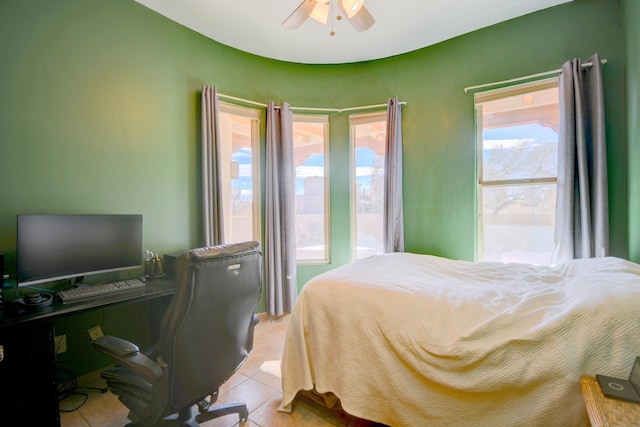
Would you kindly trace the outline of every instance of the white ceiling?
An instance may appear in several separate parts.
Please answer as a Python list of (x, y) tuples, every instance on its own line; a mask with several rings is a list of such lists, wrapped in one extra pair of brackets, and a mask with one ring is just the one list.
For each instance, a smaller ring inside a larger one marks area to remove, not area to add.
[(365, 6), (377, 21), (369, 30), (357, 33), (347, 20), (333, 21), (334, 36), (330, 36), (331, 24), (325, 26), (310, 18), (295, 30), (284, 29), (281, 24), (303, 0), (135, 0), (140, 3), (178, 23), (218, 42), (246, 52), (273, 59), (299, 63), (320, 64), (357, 62), (384, 58), (416, 50), (485, 27), (572, 0), (367, 0)]

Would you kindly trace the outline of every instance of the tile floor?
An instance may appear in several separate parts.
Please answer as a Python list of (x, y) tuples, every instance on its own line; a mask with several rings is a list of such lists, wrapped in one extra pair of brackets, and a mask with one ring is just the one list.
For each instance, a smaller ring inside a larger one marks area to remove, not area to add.
[[(250, 412), (248, 421), (240, 426), (237, 415), (229, 415), (203, 423), (201, 427), (257, 427), (330, 426), (373, 427), (377, 424), (351, 417), (343, 413), (332, 412), (310, 402), (296, 400), (291, 414), (277, 412), (281, 399), (281, 381), (279, 377), (279, 363), (283, 349), (288, 317), (270, 318), (260, 315), (260, 323), (256, 326), (254, 338), (254, 350), (248, 359), (236, 374), (220, 388), (218, 402), (223, 403), (240, 401), (246, 403)], [(103, 393), (87, 388), (78, 390), (88, 395), (87, 401), (76, 410), (64, 412), (80, 405), (79, 396), (68, 397), (60, 402), (62, 427), (110, 427), (123, 426), (128, 422), (126, 409), (111, 392)], [(79, 380), (79, 386), (92, 387), (105, 387), (105, 383), (96, 373)]]

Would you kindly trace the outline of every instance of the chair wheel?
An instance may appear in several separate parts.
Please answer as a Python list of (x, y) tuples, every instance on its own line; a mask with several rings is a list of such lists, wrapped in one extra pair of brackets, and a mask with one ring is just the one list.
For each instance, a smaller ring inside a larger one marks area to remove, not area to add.
[(239, 413), (240, 423), (245, 423), (248, 419), (249, 412), (245, 407), (245, 409), (240, 411)]
[(206, 413), (210, 407), (210, 403), (209, 402), (205, 400), (200, 400), (202, 401), (197, 402), (198, 411), (201, 413)]

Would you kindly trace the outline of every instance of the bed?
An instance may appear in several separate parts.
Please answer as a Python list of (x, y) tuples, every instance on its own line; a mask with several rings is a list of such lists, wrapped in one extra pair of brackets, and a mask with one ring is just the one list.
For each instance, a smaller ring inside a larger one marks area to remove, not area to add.
[(616, 257), (576, 260), (550, 267), (521, 264), (478, 263), (410, 253), (395, 253), (369, 257), (316, 276), (303, 287), (289, 320), (282, 361), (282, 411), (291, 411), (298, 392), (320, 396), (326, 406), (340, 406), (348, 414), (392, 426), (541, 426), (583, 426), (589, 423), (580, 392), (580, 376), (601, 374), (626, 378), (636, 355), (640, 355), (640, 265)]

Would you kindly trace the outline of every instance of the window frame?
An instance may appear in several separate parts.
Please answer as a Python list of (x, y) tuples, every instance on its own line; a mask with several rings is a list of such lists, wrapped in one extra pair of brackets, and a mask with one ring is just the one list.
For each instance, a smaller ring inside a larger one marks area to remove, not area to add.
[[(252, 238), (257, 241), (262, 242), (261, 202), (262, 198), (261, 163), (260, 128), (261, 124), (262, 110), (254, 108), (242, 106), (224, 101), (219, 101), (218, 105), (219, 113), (223, 113), (240, 117), (251, 120), (251, 141), (252, 163), (251, 167), (252, 181)], [(224, 222), (226, 225), (226, 207), (223, 206), (223, 212), (225, 213)], [(225, 241), (227, 240), (226, 233), (225, 234)]]
[(356, 126), (376, 122), (387, 122), (387, 110), (383, 110), (349, 115), (349, 130), (350, 174), (350, 224), (351, 234), (350, 238), (351, 242), (351, 260), (358, 260), (357, 219), (357, 201), (356, 160), (355, 156), (356, 144)]
[(483, 127), (484, 119), (482, 105), (488, 102), (496, 100), (553, 88), (559, 88), (559, 76), (548, 78), (524, 83), (476, 93), (474, 95), (474, 106), (476, 129), (476, 167), (477, 171), (476, 184), (476, 199), (477, 219), (476, 246), (475, 257), (476, 261), (484, 261), (484, 234), (483, 189), (488, 188), (511, 185), (523, 186), (532, 185), (557, 184), (557, 172), (555, 177), (547, 177), (512, 179), (496, 180), (483, 180), (483, 150), (484, 146)]
[[(322, 265), (331, 263), (331, 226), (330, 203), (330, 116), (325, 114), (310, 114), (294, 113), (292, 120), (294, 127), (296, 123), (304, 123), (319, 124), (323, 125), (323, 154), (324, 162), (323, 166), (324, 180), (323, 186), (324, 194), (323, 209), (324, 207), (324, 232), (323, 241), (325, 250), (323, 258), (296, 260), (297, 265)], [(294, 176), (295, 174), (295, 164), (294, 166)], [(295, 142), (294, 144), (294, 153), (295, 151)]]

